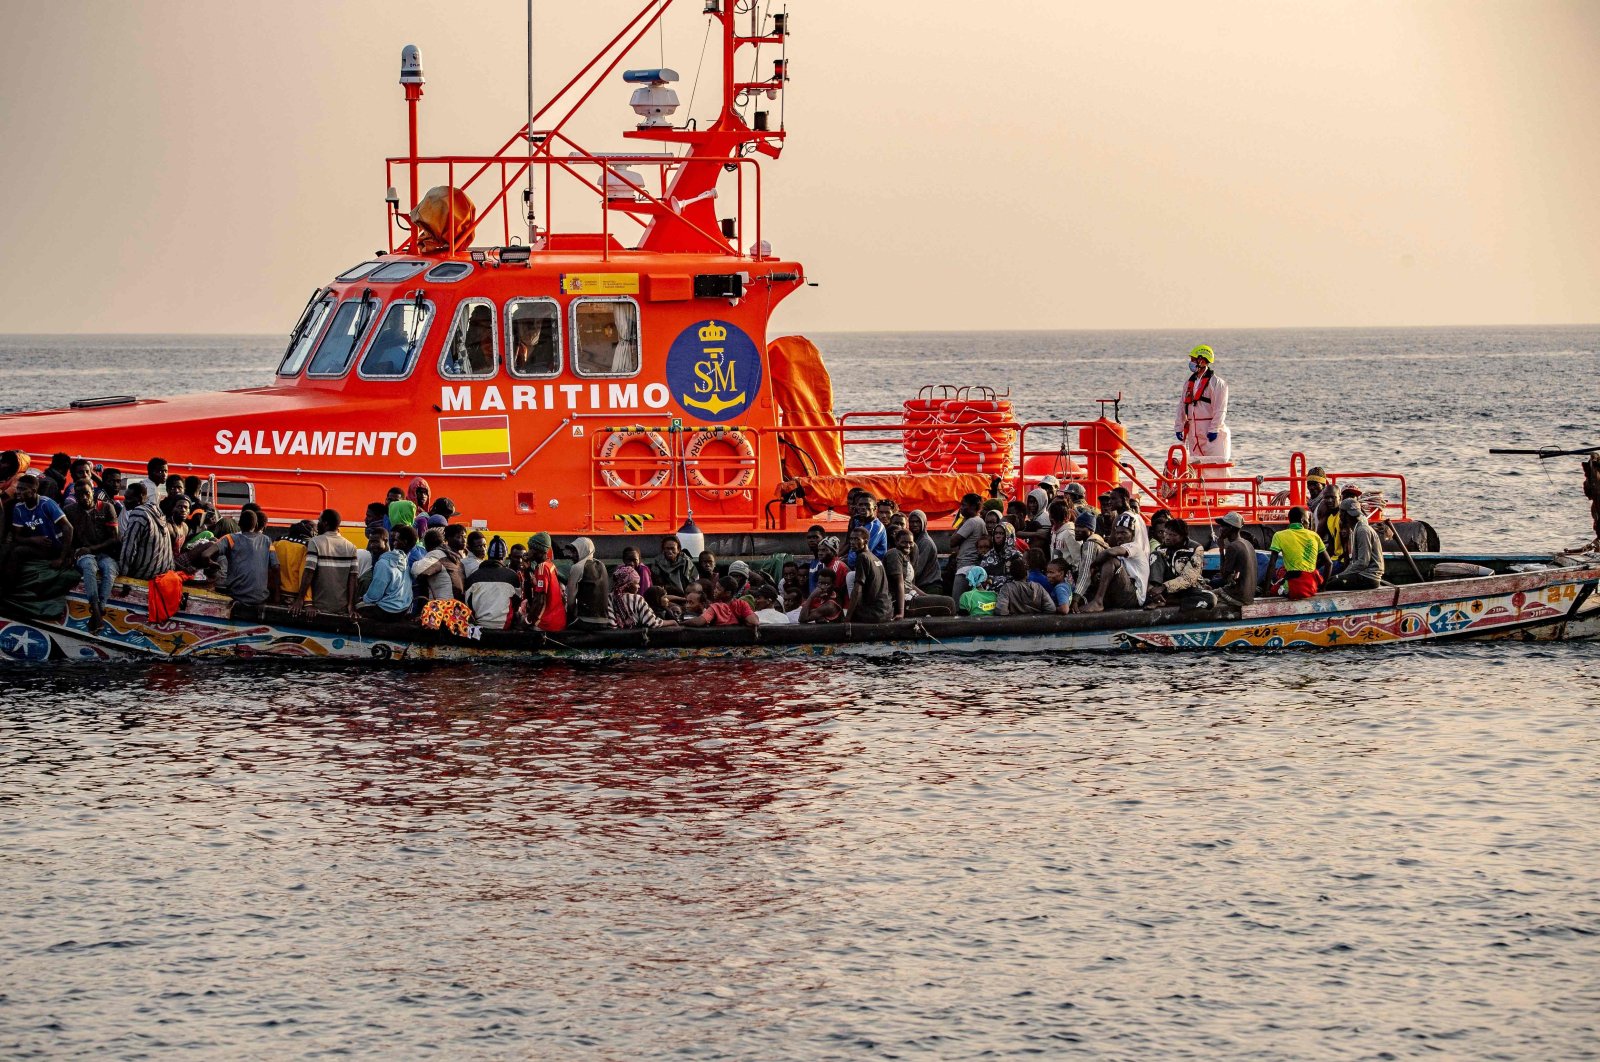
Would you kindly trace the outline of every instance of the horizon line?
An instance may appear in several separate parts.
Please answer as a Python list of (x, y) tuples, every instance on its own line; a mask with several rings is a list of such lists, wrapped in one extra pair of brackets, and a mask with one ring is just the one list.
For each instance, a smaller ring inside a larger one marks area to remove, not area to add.
[[(1475, 329), (1479, 330), (1559, 328), (1573, 329), (1600, 328), (1600, 321), (1560, 321), (1556, 322), (1525, 322), (1418, 324), (1205, 326), (1019, 328), (971, 327), (967, 328), (881, 329), (777, 329), (768, 331), (775, 336), (807, 331), (818, 335), (986, 334), (1034, 334), (1142, 332), (1161, 333), (1330, 331), (1414, 331), (1445, 329)], [(96, 338), (101, 337), (239, 337), (282, 338), (286, 332), (143, 331), (95, 332), (0, 331), (0, 337)]]

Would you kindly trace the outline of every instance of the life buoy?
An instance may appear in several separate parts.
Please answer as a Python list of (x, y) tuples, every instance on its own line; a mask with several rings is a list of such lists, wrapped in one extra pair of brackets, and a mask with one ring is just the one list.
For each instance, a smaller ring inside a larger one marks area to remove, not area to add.
[[(756, 453), (754, 448), (744, 433), (736, 429), (701, 430), (693, 435), (684, 450), (684, 463), (687, 482), (692, 489), (703, 497), (716, 499), (731, 498), (742, 494), (755, 478)], [(716, 482), (708, 478), (701, 469), (701, 456), (707, 446), (717, 441), (731, 449), (734, 462), (731, 466), (720, 461), (711, 466), (723, 472), (730, 467), (738, 469), (731, 478)]]
[[(651, 496), (670, 479), (671, 449), (658, 432), (640, 428), (611, 432), (598, 455), (603, 484), (634, 501), (641, 501)], [(660, 461), (648, 479), (639, 481), (652, 466), (630, 462), (619, 469), (613, 461), (623, 449), (633, 443), (644, 443)], [(630, 478), (624, 478), (623, 471), (630, 473)]]

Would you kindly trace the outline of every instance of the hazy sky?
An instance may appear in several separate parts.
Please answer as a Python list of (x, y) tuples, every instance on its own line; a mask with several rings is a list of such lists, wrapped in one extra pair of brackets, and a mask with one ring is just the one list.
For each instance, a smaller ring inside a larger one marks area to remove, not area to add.
[[(821, 286), (791, 298), (774, 330), (1094, 328), (1600, 322), (1600, 1), (1440, 0), (1086, 3), (1075, 0), (926, 1), (792, 0), (790, 146), (767, 169), (767, 235), (778, 253), (799, 258)], [(286, 332), (311, 290), (383, 243), (383, 157), (405, 151), (405, 113), (396, 79), (401, 45), (419, 44), (429, 80), (422, 117), (424, 152), (489, 153), (519, 127), (524, 104), (523, 0), (3, 0), (7, 42), (0, 68), (0, 190), (13, 211), (1, 266), (0, 332)], [(643, 0), (539, 1), (538, 85), (564, 81)], [(687, 101), (705, 30), (698, 0), (679, 0), (666, 34), (651, 37), (635, 64), (676, 66)], [(577, 138), (593, 151), (623, 149), (629, 89), (617, 77), (597, 95)]]

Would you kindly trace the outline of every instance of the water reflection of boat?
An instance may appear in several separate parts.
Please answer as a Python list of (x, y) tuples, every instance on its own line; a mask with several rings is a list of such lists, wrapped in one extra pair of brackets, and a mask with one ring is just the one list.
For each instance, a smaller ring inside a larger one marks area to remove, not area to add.
[[(1301, 602), (1269, 597), (1244, 608), (1186, 611), (1173, 608), (1083, 615), (919, 619), (893, 623), (546, 633), (537, 631), (481, 632), (471, 638), (405, 624), (376, 624), (343, 618), (298, 616), (270, 608), (261, 620), (233, 620), (229, 598), (204, 590), (190, 590), (172, 619), (155, 623), (148, 617), (144, 583), (123, 580), (99, 634), (88, 633), (88, 605), (76, 595), (60, 623), (0, 619), (0, 658), (18, 662), (191, 658), (404, 661), (643, 661), (688, 658), (769, 658), (951, 653), (1045, 653), (1139, 649), (1262, 649), (1378, 645), (1472, 639), (1560, 640), (1600, 634), (1600, 555), (1547, 558), (1542, 566), (1526, 557), (1469, 558), (1495, 574), (1474, 577), (1421, 580), (1373, 590), (1319, 595)], [(1419, 555), (1417, 575), (1425, 575), (1457, 557)]]

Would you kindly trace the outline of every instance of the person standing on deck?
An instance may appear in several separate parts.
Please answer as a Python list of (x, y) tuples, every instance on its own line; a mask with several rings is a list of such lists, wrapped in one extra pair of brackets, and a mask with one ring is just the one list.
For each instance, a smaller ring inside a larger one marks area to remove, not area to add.
[(1198, 466), (1201, 480), (1224, 476), (1227, 470), (1213, 466), (1228, 463), (1231, 459), (1231, 437), (1226, 422), (1229, 392), (1227, 384), (1213, 369), (1215, 355), (1211, 346), (1202, 344), (1193, 348), (1189, 355), (1191, 374), (1185, 384), (1176, 414), (1174, 428), (1176, 439), (1186, 447), (1190, 466)]

